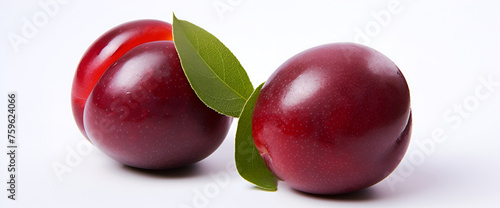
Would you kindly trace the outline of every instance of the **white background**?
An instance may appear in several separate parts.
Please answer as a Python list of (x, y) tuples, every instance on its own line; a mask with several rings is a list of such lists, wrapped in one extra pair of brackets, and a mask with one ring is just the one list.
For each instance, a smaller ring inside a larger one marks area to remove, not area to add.
[[(21, 1), (0, 0), (0, 74), (1, 79), (0, 100), (0, 132), (4, 132), (0, 150), (0, 207), (271, 207), (491, 207), (499, 204), (500, 138), (500, 67), (498, 63), (500, 52), (500, 3), (496, 1), (421, 1), (399, 0), (357, 1), (280, 1), (232, 0), (139, 1), (61, 1), (47, 10), (40, 5), (54, 0)], [(285, 60), (299, 52), (317, 45), (334, 42), (361, 42), (386, 54), (400, 67), (410, 86), (414, 119), (412, 141), (405, 158), (396, 171), (387, 179), (366, 190), (341, 196), (321, 197), (299, 193), (280, 181), (277, 193), (262, 191), (240, 178), (234, 169), (234, 125), (222, 146), (211, 156), (191, 167), (178, 170), (152, 172), (135, 170), (121, 165), (95, 149), (88, 151), (88, 144), (75, 125), (70, 108), (70, 92), (73, 76), (79, 60), (89, 45), (99, 36), (112, 27), (131, 20), (151, 18), (171, 22), (173, 11), (179, 19), (188, 20), (206, 29), (220, 39), (239, 58), (255, 86), (264, 81)], [(6, 141), (7, 93), (12, 91), (18, 94), (18, 179), (16, 201), (7, 199), (7, 168)], [(13, 34), (26, 38), (26, 42), (15, 46), (7, 38)], [(37, 30), (27, 35), (22, 33), (24, 26), (35, 22)], [(58, 174), (53, 168), (54, 164), (64, 165), (72, 171)], [(431, 136), (441, 132), (443, 137)]]

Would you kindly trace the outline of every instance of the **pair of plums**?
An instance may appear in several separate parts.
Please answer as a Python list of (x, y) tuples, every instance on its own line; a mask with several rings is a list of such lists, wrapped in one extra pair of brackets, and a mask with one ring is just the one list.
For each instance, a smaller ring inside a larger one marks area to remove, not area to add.
[[(335, 194), (351, 192), (369, 187), (387, 177), (397, 166), (403, 157), (408, 146), (411, 132), (411, 115), (409, 90), (404, 76), (391, 60), (376, 50), (355, 43), (337, 43), (318, 46), (300, 53), (289, 59), (274, 72), (262, 88), (254, 108), (252, 120), (252, 133), (255, 144), (270, 171), (295, 189), (313, 194)], [(171, 24), (155, 20), (138, 20), (117, 26), (99, 37), (84, 54), (74, 77), (71, 97), (73, 113), (79, 129), (90, 142), (110, 157), (128, 166), (146, 169), (171, 169), (195, 163), (207, 157), (217, 149), (226, 137), (233, 118), (220, 114), (207, 106), (197, 97), (184, 73), (173, 41)]]

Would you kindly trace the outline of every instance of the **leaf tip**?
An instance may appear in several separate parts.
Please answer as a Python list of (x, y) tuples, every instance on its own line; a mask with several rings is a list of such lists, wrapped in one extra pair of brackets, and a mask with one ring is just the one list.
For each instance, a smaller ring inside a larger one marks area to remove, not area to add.
[(180, 21), (176, 16), (174, 12), (172, 12), (172, 15), (173, 19), (172, 24), (174, 28), (175, 31), (176, 24), (177, 26), (179, 21)]

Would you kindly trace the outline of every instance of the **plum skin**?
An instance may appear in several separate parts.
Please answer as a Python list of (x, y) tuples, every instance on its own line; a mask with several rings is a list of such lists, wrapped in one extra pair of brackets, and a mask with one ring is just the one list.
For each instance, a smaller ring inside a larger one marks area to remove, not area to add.
[(84, 121), (85, 129), (92, 143), (112, 158), (126, 165), (146, 169), (167, 169), (180, 167), (197, 162), (205, 158), (217, 149), (224, 139), (231, 125), (232, 118), (220, 114), (209, 108), (200, 100), (192, 89), (183, 71), (173, 41), (156, 41), (142, 44), (134, 48), (121, 57), (103, 74), (90, 95), (85, 106), (84, 115)]
[(252, 132), (256, 146), (269, 169), (278, 177), (297, 190), (314, 194), (340, 194), (356, 191), (372, 186), (385, 178), (395, 169), (402, 159), (409, 145), (412, 125), (409, 90), (405, 79), (397, 66), (388, 58), (376, 50), (355, 43), (336, 43), (318, 46), (300, 53), (289, 59), (274, 72), (262, 88), (255, 105), (252, 120)]
[(71, 104), (74, 118), (77, 125), (83, 135), (89, 140), (83, 122), (83, 114), (86, 101), (91, 92), (102, 75), (106, 70), (110, 66), (119, 58), (131, 49), (143, 43), (164, 40), (172, 40), (172, 25), (164, 21), (144, 19), (132, 21), (119, 25), (111, 29), (98, 38), (87, 50), (84, 54), (78, 66), (73, 80), (71, 96)]

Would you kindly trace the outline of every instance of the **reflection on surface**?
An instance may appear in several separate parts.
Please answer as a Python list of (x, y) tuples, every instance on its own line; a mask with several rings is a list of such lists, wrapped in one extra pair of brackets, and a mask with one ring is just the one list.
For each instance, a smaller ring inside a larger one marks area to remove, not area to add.
[(145, 73), (144, 70), (152, 71), (152, 69), (156, 67), (152, 66), (162, 59), (157, 54), (151, 53), (142, 54), (137, 56), (132, 59), (127, 60), (123, 65), (120, 70), (117, 71), (113, 80), (112, 79), (112, 84), (116, 86), (116, 89), (123, 89), (127, 90), (127, 89), (136, 87), (141, 79), (147, 79), (147, 76), (151, 76), (151, 73)]
[[(101, 59), (109, 57), (116, 53), (119, 48), (134, 34), (130, 32), (126, 33), (123, 33), (116, 36), (115, 38), (111, 39), (109, 43), (100, 51), (98, 56), (95, 58), (99, 58)], [(99, 61), (103, 61), (105, 60), (101, 60)]]
[(286, 107), (292, 107), (299, 104), (304, 102), (318, 91), (321, 87), (322, 82), (320, 74), (315, 69), (311, 69), (306, 72), (298, 76), (292, 83), (287, 91), (284, 99), (283, 100), (283, 105)]

